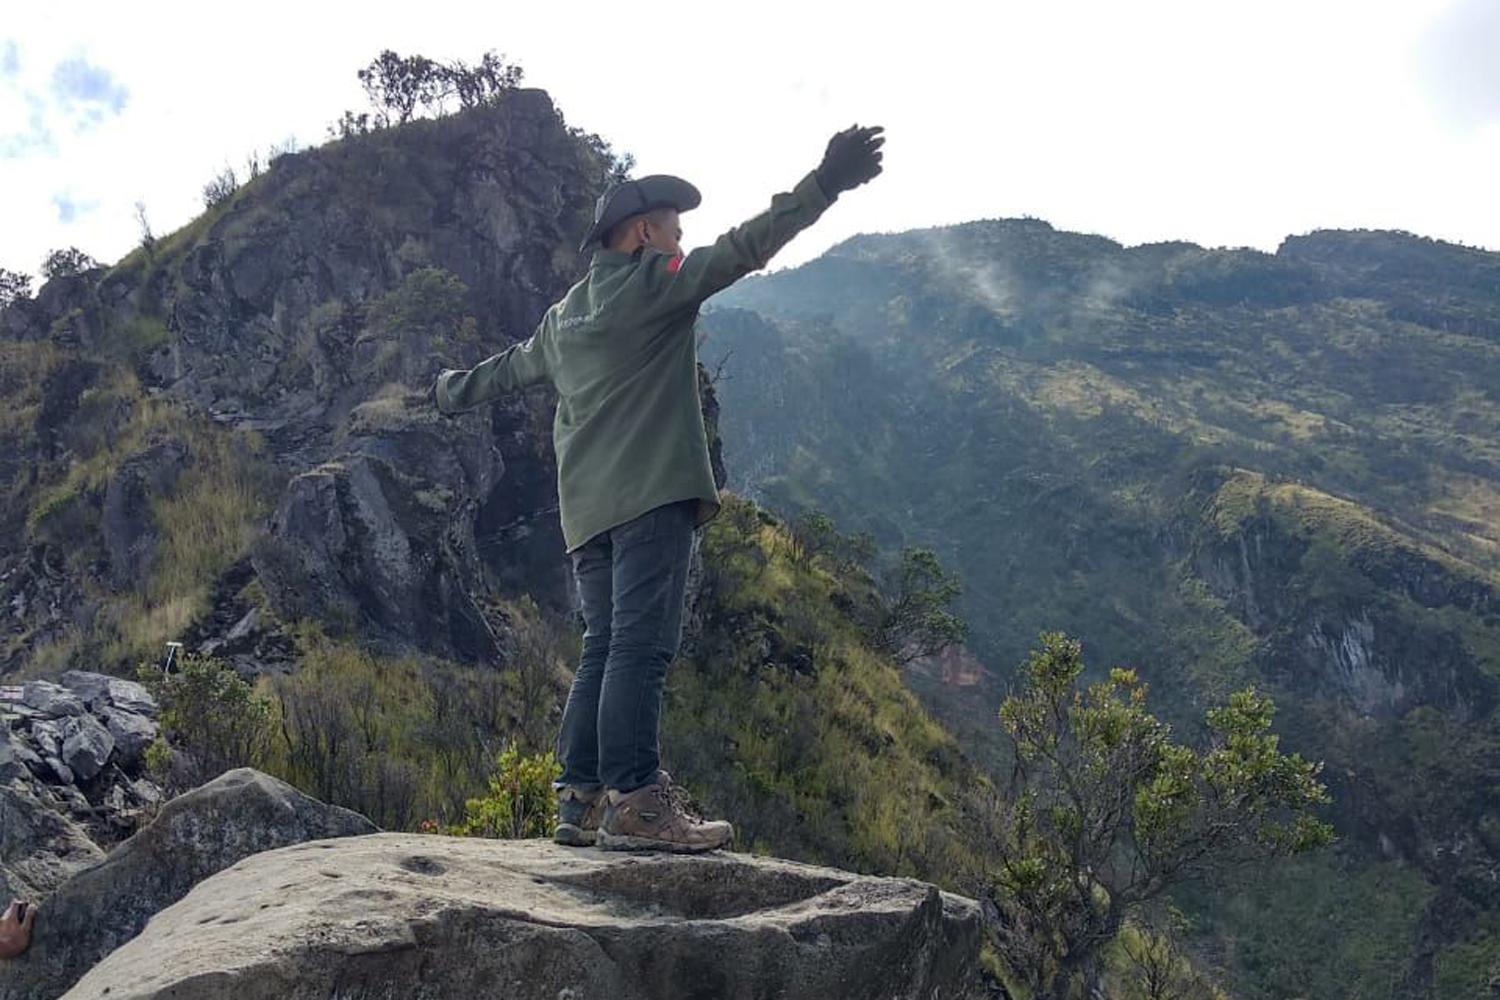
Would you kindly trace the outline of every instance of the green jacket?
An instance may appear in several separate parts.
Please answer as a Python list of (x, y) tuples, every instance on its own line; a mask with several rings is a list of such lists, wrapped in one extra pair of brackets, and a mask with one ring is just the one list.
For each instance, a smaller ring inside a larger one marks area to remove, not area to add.
[(601, 248), (594, 253), (588, 274), (547, 310), (533, 335), (467, 370), (442, 370), (435, 384), (436, 405), (444, 413), (461, 412), (527, 386), (551, 383), (559, 395), (554, 421), (560, 514), (566, 549), (570, 553), (595, 536), (664, 503), (697, 498), (696, 526), (716, 516), (720, 505), (711, 466), (698, 389), (695, 322), (703, 300), (762, 266), (797, 233), (815, 221), (831, 203), (810, 171), (789, 193), (775, 194), (769, 209), (683, 257), (643, 247), (632, 253)]

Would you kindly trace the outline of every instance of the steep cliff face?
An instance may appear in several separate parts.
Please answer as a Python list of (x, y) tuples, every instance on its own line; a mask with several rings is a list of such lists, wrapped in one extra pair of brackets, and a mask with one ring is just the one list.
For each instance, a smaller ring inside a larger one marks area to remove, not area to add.
[(1275, 678), (1294, 690), (1321, 694), (1359, 714), (1391, 720), (1422, 704), (1439, 708), (1460, 720), (1477, 721), (1494, 709), (1498, 685), (1484, 645), (1465, 643), (1462, 632), (1440, 626), (1433, 617), (1445, 613), (1459, 616), (1481, 635), (1496, 625), (1497, 593), (1476, 569), (1404, 537), (1359, 506), (1304, 485), (1268, 482), (1262, 475), (1239, 471), (1214, 490), (1203, 513), (1204, 526), (1193, 549), (1193, 568), (1214, 594), (1265, 643), (1263, 656)]
[(3, 455), (5, 541), (0, 542), (0, 600), (10, 621), (0, 671), (56, 672), (66, 665), (127, 667), (184, 634), (253, 671), (284, 666), (289, 649), (276, 623), (308, 619), (389, 650), (418, 649), (464, 660), (493, 656), (500, 643), (475, 594), (525, 592), (557, 610), (569, 603), (550, 442), (551, 398), (541, 389), (454, 419), (439, 416), (424, 393), (439, 367), (470, 365), (530, 333), (540, 315), (587, 266), (573, 249), (612, 164), (603, 148), (567, 126), (544, 92), (516, 89), (495, 106), (353, 137), (280, 159), (194, 222), (107, 269), (50, 281), (36, 297), (0, 312), (0, 389), (7, 397)]

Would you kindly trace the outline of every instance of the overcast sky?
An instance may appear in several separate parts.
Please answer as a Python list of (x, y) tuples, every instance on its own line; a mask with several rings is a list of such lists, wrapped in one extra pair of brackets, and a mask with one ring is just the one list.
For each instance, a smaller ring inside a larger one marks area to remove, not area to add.
[(75, 3), (8, 5), (0, 27), (0, 266), (36, 273), (47, 250), (73, 244), (110, 264), (138, 242), (134, 203), (142, 200), (157, 236), (179, 228), (202, 210), (201, 188), (216, 172), (276, 143), (319, 144), (343, 110), (366, 107), (355, 73), (381, 50), (474, 62), (489, 48), (525, 69), (524, 84), (548, 89), (570, 123), (598, 132), (637, 158), (637, 173), (679, 173), (703, 189), (704, 205), (682, 217), (688, 248), (758, 211), (818, 162), (829, 134), (855, 121), (887, 127), (885, 174), (851, 193), (776, 258), (776, 267), (804, 261), (851, 234), (1024, 214), (1131, 244), (1169, 239), (1274, 250), (1284, 236), (1327, 227), (1394, 228), (1500, 250), (1500, 0), (1046, 0), (971, 2), (871, 3), (545, 3), (262, 3), (225, 9), (197, 3)]

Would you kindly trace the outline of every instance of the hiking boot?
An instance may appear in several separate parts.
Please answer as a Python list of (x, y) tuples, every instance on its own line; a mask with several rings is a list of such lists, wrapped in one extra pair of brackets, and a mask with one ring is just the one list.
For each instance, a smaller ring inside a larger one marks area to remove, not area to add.
[(687, 812), (684, 802), (685, 793), (674, 785), (667, 771), (657, 770), (656, 781), (629, 792), (609, 788), (604, 795), (605, 811), (598, 830), (597, 845), (604, 850), (661, 850), (683, 853), (708, 851), (722, 847), (729, 842), (733, 834), (732, 825), (726, 821), (701, 821)]
[(566, 785), (558, 791), (558, 821), (553, 838), (555, 842), (572, 846), (589, 846), (595, 843), (597, 830), (604, 811), (604, 790), (602, 785), (586, 786)]

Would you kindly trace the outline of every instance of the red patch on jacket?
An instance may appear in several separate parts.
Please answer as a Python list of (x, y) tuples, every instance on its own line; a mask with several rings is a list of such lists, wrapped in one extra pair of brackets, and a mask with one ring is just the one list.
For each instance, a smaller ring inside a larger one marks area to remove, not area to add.
[(667, 270), (671, 273), (675, 273), (680, 269), (683, 258), (680, 256), (675, 256), (669, 260), (666, 266)]

